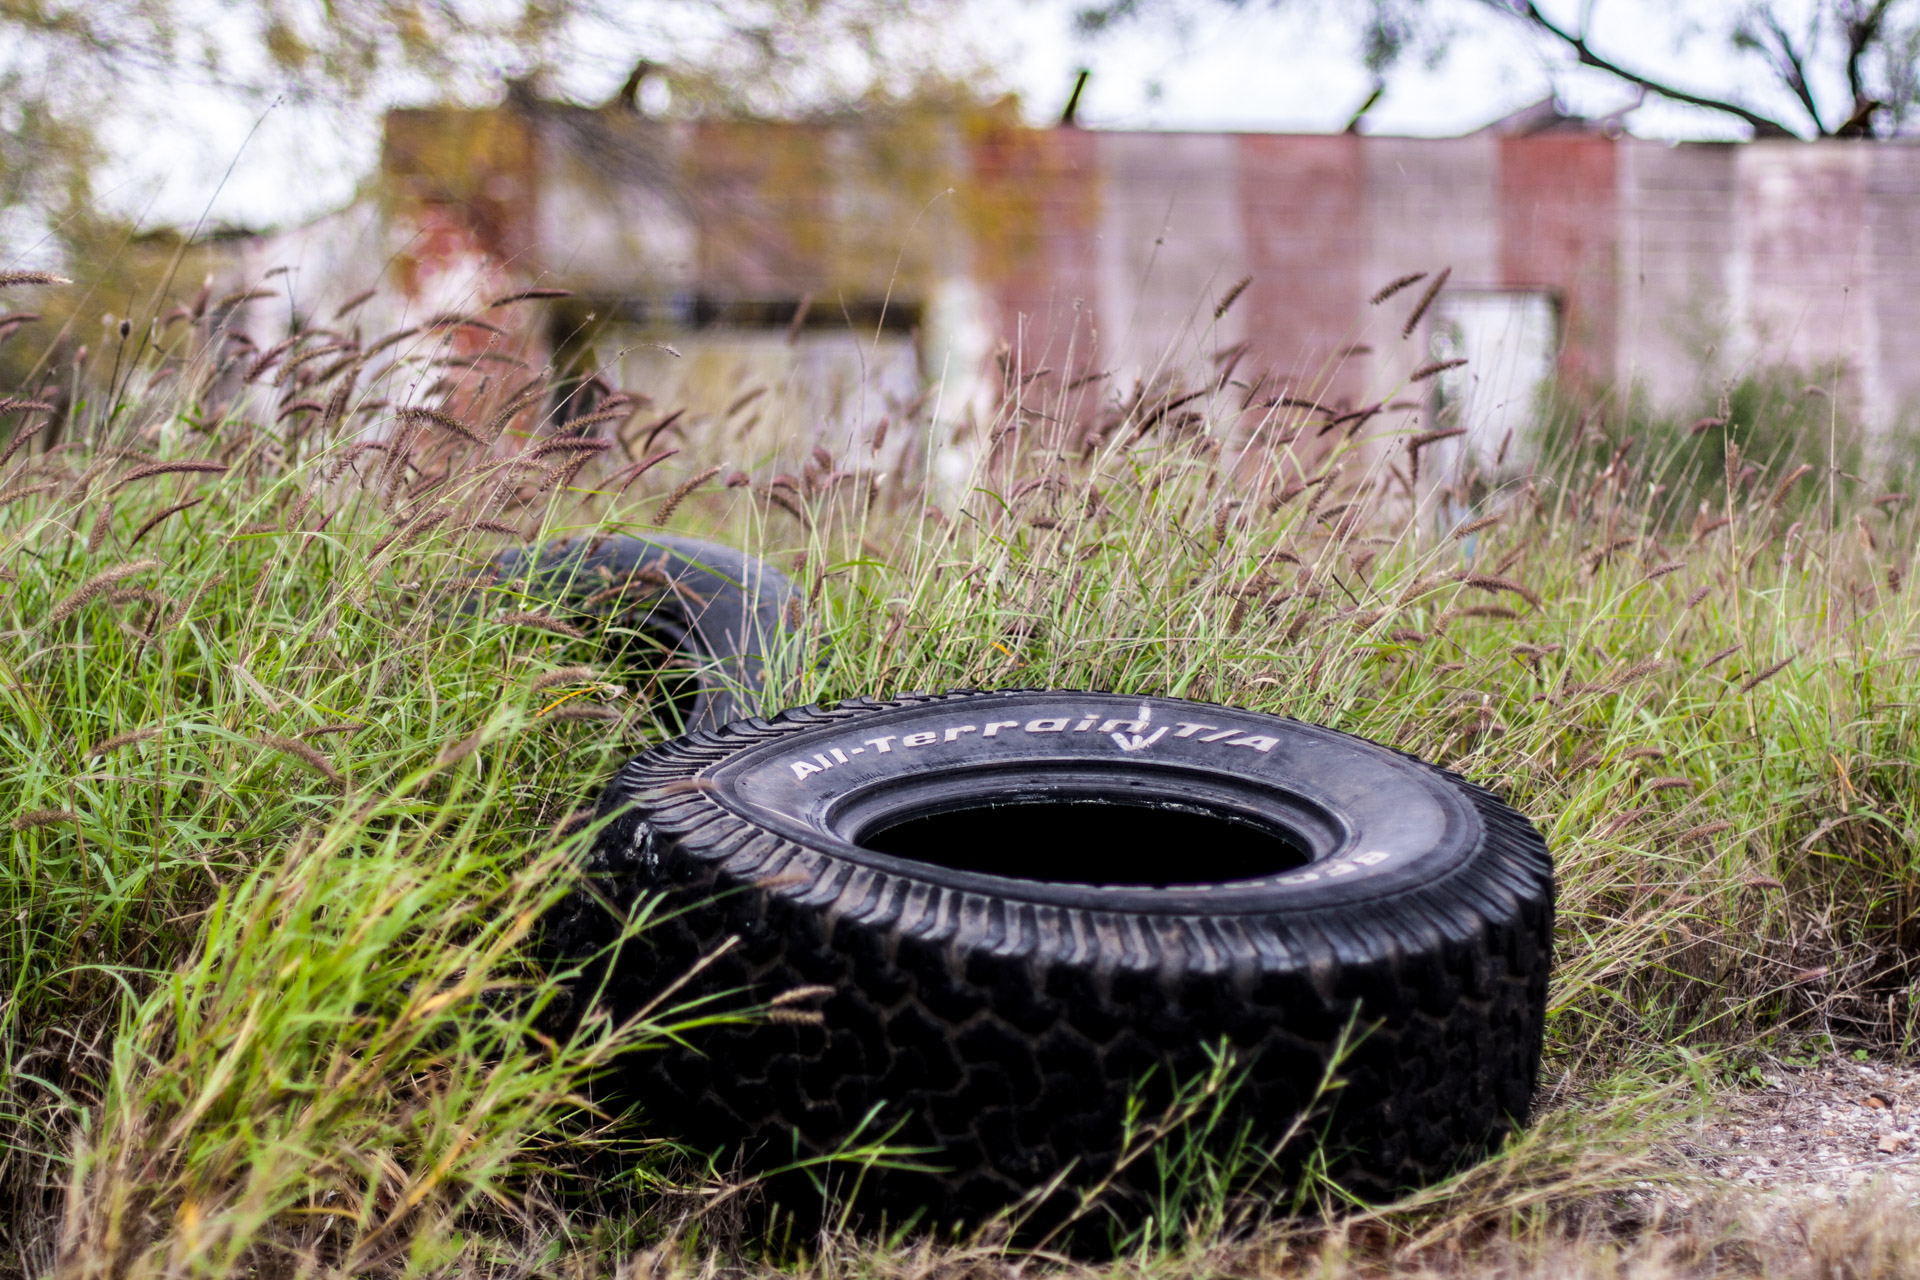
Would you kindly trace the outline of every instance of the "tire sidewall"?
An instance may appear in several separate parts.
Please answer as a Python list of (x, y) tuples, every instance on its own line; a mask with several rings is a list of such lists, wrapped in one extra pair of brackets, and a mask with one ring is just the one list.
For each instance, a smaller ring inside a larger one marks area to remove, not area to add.
[[(1059, 691), (954, 694), (904, 705), (855, 702), (803, 729), (743, 750), (704, 772), (713, 802), (740, 818), (816, 853), (895, 876), (1013, 901), (1073, 908), (1201, 915), (1298, 913), (1399, 896), (1453, 876), (1485, 845), (1481, 819), (1459, 778), (1410, 757), (1344, 733), (1272, 715), (1166, 698)], [(1060, 884), (962, 871), (872, 852), (854, 843), (846, 815), (874, 794), (903, 790), (953, 809), (993, 796), (1033, 795), (1021, 782), (1049, 771), (1079, 779), (1082, 798), (1138, 804), (1160, 779), (1181, 779), (1291, 831), (1313, 855), (1308, 865), (1250, 882), (1161, 889)]]

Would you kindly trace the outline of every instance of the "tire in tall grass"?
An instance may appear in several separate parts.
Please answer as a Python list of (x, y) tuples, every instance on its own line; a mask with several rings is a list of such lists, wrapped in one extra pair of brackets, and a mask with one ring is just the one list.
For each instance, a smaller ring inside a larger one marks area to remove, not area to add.
[(500, 582), (602, 638), (613, 659), (659, 671), (666, 719), (684, 729), (715, 728), (753, 712), (765, 688), (779, 689), (796, 668), (794, 627), (800, 596), (790, 579), (763, 560), (719, 543), (664, 534), (560, 542), (505, 552), (494, 561)]
[[(583, 982), (616, 1018), (665, 999), (774, 1005), (770, 1018), (710, 1029), (622, 1064), (609, 1083), (660, 1132), (770, 1168), (889, 1133), (894, 1144), (926, 1148), (937, 1173), (874, 1169), (862, 1177), (860, 1197), (895, 1219), (925, 1210), (936, 1223), (978, 1220), (1061, 1178), (1039, 1219), (1056, 1218), (1119, 1159), (1129, 1095), (1145, 1103), (1147, 1120), (1225, 1044), (1246, 1070), (1214, 1132), (1245, 1131), (1257, 1151), (1314, 1111), (1275, 1167), (1294, 1169), (1318, 1140), (1335, 1178), (1361, 1195), (1382, 1196), (1444, 1175), (1486, 1151), (1526, 1119), (1538, 1070), (1552, 932), (1553, 882), (1546, 844), (1527, 820), (1460, 776), (1357, 737), (1277, 717), (1179, 700), (1063, 691), (928, 694), (794, 710), (671, 741), (629, 762), (605, 791), (588, 881), (548, 922), (547, 943), (565, 956), (591, 957), (615, 935), (617, 913), (659, 890), (673, 909)], [(1154, 1161), (1145, 1157), (1118, 1182), (1151, 1195)]]

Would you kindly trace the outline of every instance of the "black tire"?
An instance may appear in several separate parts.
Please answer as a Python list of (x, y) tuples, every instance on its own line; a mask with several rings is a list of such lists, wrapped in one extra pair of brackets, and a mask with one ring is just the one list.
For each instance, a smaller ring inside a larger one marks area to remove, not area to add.
[[(601, 996), (616, 1016), (639, 1009), (731, 937), (740, 940), (674, 995), (769, 1000), (800, 987), (825, 987), (818, 1026), (777, 1022), (715, 1027), (686, 1045), (628, 1058), (612, 1081), (660, 1130), (708, 1148), (736, 1145), (762, 1166), (834, 1149), (873, 1108), (901, 1142), (936, 1147), (947, 1173), (868, 1173), (861, 1195), (893, 1216), (925, 1209), (935, 1222), (975, 1221), (1074, 1165), (1068, 1186), (1087, 1184), (1114, 1163), (1127, 1095), (1153, 1067), (1155, 1080), (1196, 1078), (1209, 1045), (1225, 1040), (1251, 1065), (1234, 1114), (1268, 1142), (1307, 1106), (1351, 1017), (1369, 1030), (1345, 1060), (1324, 1137), (1335, 1176), (1353, 1191), (1377, 1198), (1441, 1176), (1489, 1149), (1527, 1117), (1541, 1050), (1553, 913), (1552, 871), (1544, 841), (1523, 817), (1455, 774), (1347, 734), (1276, 717), (1184, 701), (1093, 693), (1010, 691), (907, 697), (796, 710), (674, 740), (629, 762), (605, 791), (589, 873), (599, 896), (621, 911), (658, 889), (680, 910), (622, 952)], [(591, 893), (576, 893), (549, 919), (548, 943), (563, 955), (584, 959), (609, 942), (616, 923)]]
[(505, 552), (494, 561), (502, 584), (536, 600), (561, 605), (562, 613), (604, 635), (613, 648), (650, 647), (649, 664), (673, 652), (692, 659), (691, 670), (681, 682), (668, 681), (667, 719), (679, 729), (714, 728), (753, 713), (770, 697), (776, 706), (798, 667), (793, 621), (798, 616), (799, 594), (787, 577), (758, 558), (719, 544), (662, 533), (557, 543)]

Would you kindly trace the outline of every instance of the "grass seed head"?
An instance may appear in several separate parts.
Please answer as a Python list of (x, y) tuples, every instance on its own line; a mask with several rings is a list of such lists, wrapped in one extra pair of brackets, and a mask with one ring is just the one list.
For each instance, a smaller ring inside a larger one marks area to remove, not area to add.
[(1739, 693), (1746, 694), (1783, 670), (1797, 658), (1799, 654), (1791, 654), (1786, 657), (1747, 678), (1739, 687)]
[(274, 366), (284, 355), (301, 341), (301, 335), (295, 335), (285, 339), (264, 351), (250, 364), (242, 379), (243, 383), (253, 383)]
[(568, 666), (544, 672), (534, 678), (530, 685), (530, 689), (537, 693), (559, 685), (592, 682), (598, 680), (598, 675), (592, 668), (585, 666)]
[(586, 454), (596, 454), (605, 452), (612, 447), (614, 441), (601, 437), (564, 436), (547, 439), (527, 454), (530, 459), (536, 460), (563, 453)]
[(1391, 281), (1369, 298), (1369, 306), (1377, 306), (1383, 303), (1404, 289), (1426, 278), (1427, 272), (1415, 272), (1398, 277)]
[(1253, 279), (1250, 275), (1242, 278), (1231, 287), (1216, 306), (1213, 313), (1213, 318), (1217, 321), (1223, 318), (1226, 313), (1250, 285)]
[[(15, 453), (23, 448), (46, 427), (46, 421), (41, 421), (28, 426), (17, 428), (6, 447), (0, 451), (0, 466), (5, 466)], [(0, 401), (0, 405), (9, 404), (38, 406), (40, 402), (9, 401)], [(52, 406), (45, 406), (50, 410)]]
[(656, 512), (653, 523), (663, 527), (678, 508), (693, 492), (725, 470), (725, 466), (712, 466), (689, 478), (668, 495)]
[(485, 304), (483, 311), (501, 308), (527, 301), (560, 299), (574, 296), (573, 291), (555, 287), (532, 287), (513, 292), (494, 299)]
[(193, 461), (189, 460), (148, 464), (134, 469), (114, 482), (112, 488), (117, 488), (142, 480), (162, 475), (181, 473), (224, 474), (229, 470), (227, 465), (209, 461)]
[(1639, 681), (1662, 670), (1668, 665), (1665, 659), (1654, 658), (1631, 665), (1606, 681), (1606, 686), (1610, 689), (1617, 690)]
[(158, 737), (162, 732), (161, 728), (152, 727), (115, 735), (95, 745), (85, 753), (85, 758), (93, 758), (111, 753), (120, 749)]
[(1451, 273), (1451, 265), (1436, 275), (1423, 293), (1405, 322), (1402, 331), (1402, 339), (1410, 338), (1448, 280)]
[(126, 579), (159, 567), (159, 561), (152, 559), (142, 559), (109, 568), (89, 579), (77, 589), (54, 606), (42, 625), (50, 626), (65, 620), (107, 589)]
[(1484, 591), (1516, 594), (1537, 610), (1542, 607), (1542, 600), (1534, 591), (1515, 580), (1498, 576), (1463, 573), (1459, 579), (1467, 586)]
[(1455, 540), (1460, 540), (1500, 523), (1502, 517), (1497, 514), (1492, 514), (1464, 523), (1453, 530), (1450, 536)]
[(442, 410), (423, 406), (413, 406), (397, 410), (394, 416), (397, 421), (408, 424), (432, 425), (455, 435), (474, 445), (484, 447), (488, 442), (480, 433), (453, 415)]
[(622, 714), (616, 709), (609, 707), (567, 705), (538, 717), (541, 722), (608, 722), (622, 720)]
[(1421, 366), (1408, 376), (1407, 381), (1411, 384), (1421, 382), (1447, 371), (1467, 365), (1469, 362), (1467, 358), (1461, 357), (1427, 363)]
[(4, 508), (14, 503), (58, 489), (61, 485), (56, 481), (48, 481), (33, 485), (21, 486), (0, 493), (0, 508)]
[(439, 767), (447, 767), (456, 764), (470, 756), (482, 745), (486, 737), (486, 727), (482, 726), (464, 738), (444, 744), (436, 756), (435, 764)]
[(578, 640), (586, 640), (586, 633), (578, 627), (542, 614), (526, 611), (514, 611), (502, 614), (498, 621), (503, 625), (543, 630)]
[(70, 810), (45, 808), (29, 811), (13, 819), (11, 825), (15, 831), (22, 831), (50, 825), (76, 823), (80, 821), (80, 815)]
[(109, 500), (102, 503), (93, 523), (86, 546), (87, 552), (90, 556), (98, 553), (107, 540), (111, 532), (115, 504)]
[(1769, 501), (1769, 508), (1777, 510), (1784, 504), (1793, 486), (1815, 469), (1812, 464), (1803, 463), (1791, 471), (1779, 484), (1773, 492)]
[(294, 758), (335, 785), (341, 785), (342, 776), (325, 755), (309, 745), (296, 739), (275, 735), (263, 735), (257, 740), (264, 746)]

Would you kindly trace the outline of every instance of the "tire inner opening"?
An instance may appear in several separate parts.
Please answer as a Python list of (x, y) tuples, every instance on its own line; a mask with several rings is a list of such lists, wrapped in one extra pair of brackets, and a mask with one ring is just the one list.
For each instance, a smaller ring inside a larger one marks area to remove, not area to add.
[(1241, 817), (1168, 803), (1115, 803), (1080, 798), (988, 804), (914, 815), (859, 833), (854, 842), (867, 850), (959, 870), (1026, 880), (1089, 885), (1164, 888), (1259, 879), (1307, 865), (1313, 858), (1307, 847), (1280, 830)]

